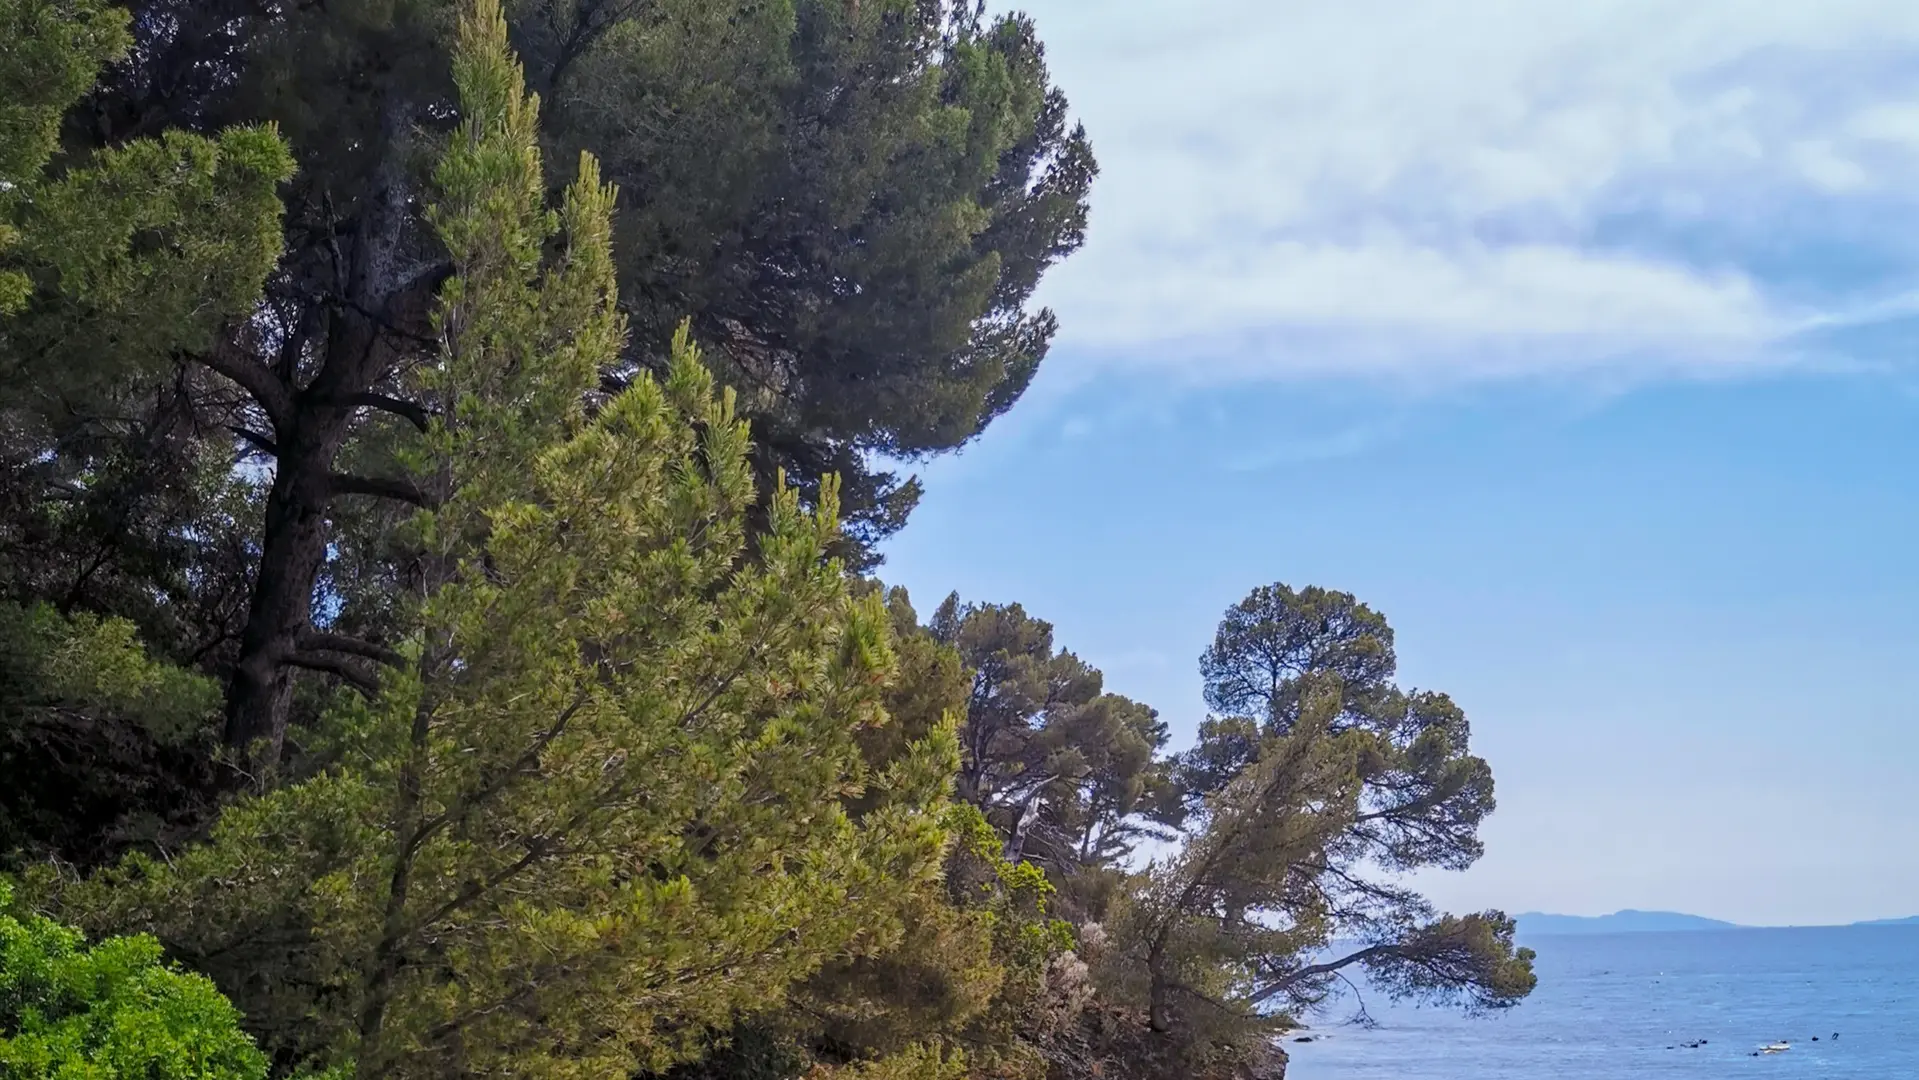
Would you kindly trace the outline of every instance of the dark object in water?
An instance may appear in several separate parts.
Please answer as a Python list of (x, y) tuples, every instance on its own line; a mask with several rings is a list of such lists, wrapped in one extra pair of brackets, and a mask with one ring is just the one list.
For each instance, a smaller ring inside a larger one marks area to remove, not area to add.
[(1313, 1036), (1298, 1036), (1293, 1041), (1297, 1043), (1311, 1043), (1315, 1041)]

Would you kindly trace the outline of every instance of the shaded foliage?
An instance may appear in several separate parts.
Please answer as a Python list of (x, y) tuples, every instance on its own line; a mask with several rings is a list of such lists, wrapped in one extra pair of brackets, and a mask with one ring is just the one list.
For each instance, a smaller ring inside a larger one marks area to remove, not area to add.
[(1061, 871), (1114, 865), (1142, 837), (1162, 834), (1154, 825), (1178, 814), (1170, 774), (1158, 755), (1169, 735), (1152, 708), (1104, 691), (1102, 675), (1070, 652), (1055, 651), (1050, 624), (1029, 616), (1020, 605), (962, 605), (955, 594), (936, 611), (929, 627), (935, 638), (955, 649), (972, 674), (961, 737), (963, 754), (958, 794), (981, 808), (1008, 836), (1007, 857), (1034, 860)]
[(969, 0), (798, 0), (792, 3), (711, 4), (701, 0), (526, 2), (516, 25), (533, 69), (560, 109), (550, 136), (560, 147), (592, 146), (629, 197), (622, 221), (622, 288), (642, 343), (658, 341), (685, 314), (715, 347), (721, 378), (738, 387), (768, 451), (765, 467), (783, 466), (809, 495), (824, 474), (838, 474), (853, 534), (866, 546), (899, 528), (918, 498), (918, 485), (870, 465), (871, 454), (910, 460), (963, 445), (1018, 399), (1044, 357), (1056, 320), (1026, 306), (1043, 272), (1081, 245), (1094, 163), (1085, 134), (1069, 123), (1064, 95), (1049, 82), (1042, 46), (1030, 21), (1016, 16), (984, 18)]
[[(894, 894), (936, 880), (945, 840), (940, 814), (955, 752), (950, 729), (939, 727), (882, 771), (867, 770), (856, 735), (887, 720), (881, 699), (892, 668), (888, 618), (877, 597), (855, 599), (827, 549), (834, 534), (830, 486), (816, 514), (781, 490), (747, 560), (744, 513), (755, 502), (746, 431), (682, 334), (667, 381), (642, 378), (587, 419), (578, 392), (619, 337), (607, 257), (609, 196), (585, 167), (557, 218), (544, 212), (529, 110), (497, 16), (482, 2), (463, 25), (460, 78), (470, 120), (443, 160), (434, 219), (458, 265), (441, 293), (442, 358), (420, 377), (444, 403), (414, 473), (443, 495), (411, 524), (423, 570), (410, 633), (378, 683), (329, 707), (330, 768), (228, 807), (208, 841), (161, 861), (139, 855), (82, 881), (36, 876), (44, 898), (89, 925), (144, 926), (213, 978), (242, 1006), (280, 1068), (353, 1064), (365, 1076), (601, 1076), (663, 1066), (698, 1053), (700, 1030), (774, 1000), (829, 957), (884, 948), (899, 940)], [(882, 796), (855, 821), (839, 801), (870, 790)], [(564, 222), (564, 253), (544, 265), (547, 231)]]
[[(889, 470), (965, 444), (1018, 398), (1046, 353), (1053, 317), (1028, 305), (1044, 270), (1080, 244), (1093, 165), (1029, 21), (946, 0), (339, 0), (142, 0), (124, 15), (93, 0), (0, 0), (0, 407), (0, 857), (36, 903), (97, 933), (152, 933), (87, 952), (67, 930), (26, 922), (37, 960), (116, 987), (180, 987), (194, 1023), (246, 1027), (271, 1063), (234, 1051), (233, 1068), (336, 1075), (1007, 1080), (1270, 1076), (1264, 1036), (1317, 1007), (1352, 968), (1392, 993), (1502, 1009), (1532, 988), (1531, 959), (1499, 912), (1445, 916), (1404, 883), (1404, 871), (1470, 866), (1494, 792), (1463, 711), (1446, 695), (1396, 686), (1392, 628), (1348, 593), (1269, 585), (1228, 611), (1200, 665), (1209, 715), (1193, 748), (1171, 758), (1160, 714), (1122, 695), (1021, 606), (946, 601), (924, 620), (904, 591), (861, 577), (919, 493)], [(0, 1029), (41, 1068), (113, 1026), (76, 996)], [(160, 1045), (186, 1038), (166, 999), (133, 996)], [(163, 966), (159, 941), (245, 1009)]]
[[(134, 232), (145, 260), (206, 260), (219, 237), (194, 233), (199, 209), (222, 207), (231, 223), (267, 222), (247, 235), (255, 261), (176, 296), (141, 263), (61, 269), (90, 281), (89, 310), (42, 321), (44, 350), (82, 357), (111, 329), (119, 352), (156, 353), (159, 338), (131, 347), (141, 325), (168, 331), (165, 372), (145, 367), (127, 393), (88, 411), (90, 451), (76, 454), (59, 432), (39, 439), (59, 449), (40, 469), (67, 478), (93, 470), (99, 454), (136, 466), (160, 439), (171, 467), (118, 486), (104, 513), (141, 524), (132, 543), (103, 554), (100, 577), (186, 593), (192, 627), (153, 626), (156, 648), (204, 665), (228, 681), (226, 741), (255, 779), (279, 765), (290, 725), (315, 716), (314, 678), (392, 642), (409, 564), (394, 535), (422, 498), (393, 471), (432, 414), (411, 372), (434, 357), (433, 300), (451, 266), (424, 213), (438, 142), (461, 117), (448, 61), (456, 3), (440, 0), (284, 4), (247, 0), (138, 0), (127, 19), (86, 0), (9, 0), (41, 25), (73, 28), (64, 67), (25, 51), (35, 91), (0, 121), (49, 154), (54, 120), (67, 158), (106, 149), (128, 175), (185, 159), (217, 181), (120, 199), (116, 213), (67, 223)], [(845, 526), (835, 552), (862, 566), (909, 512), (919, 489), (875, 462), (919, 459), (963, 445), (1018, 399), (1045, 354), (1054, 319), (1027, 303), (1042, 273), (1080, 245), (1094, 165), (1028, 21), (932, 0), (712, 4), (687, 0), (524, 0), (508, 10), (513, 36), (551, 107), (541, 135), (565, 166), (591, 148), (622, 195), (619, 280), (637, 333), (601, 370), (610, 393), (644, 370), (663, 377), (672, 329), (688, 316), (758, 432), (754, 462), (763, 493), (780, 474), (812, 506), (835, 474)], [(236, 499), (137, 499), (126, 492), (174, 488), (196, 468), (227, 476), (237, 455), (259, 484)], [(215, 513), (233, 514), (247, 542), (206, 554), (183, 582), (167, 557)], [(259, 186), (229, 192), (219, 177), (247, 170), (281, 184), (268, 219), (254, 213)], [(99, 300), (135, 295), (177, 317), (143, 324)], [(65, 109), (103, 59), (122, 56), (80, 108)], [(20, 514), (46, 516), (38, 489), (19, 494)], [(1, 264), (11, 308), (27, 279)], [(357, 642), (356, 650), (315, 650), (325, 636)], [(268, 160), (264, 123), (285, 146)]]
[(211, 775), (206, 763), (219, 692), (212, 681), (149, 657), (129, 621), (80, 614), (64, 616), (45, 604), (26, 609), (0, 601), (0, 777), (0, 868), (54, 855), (84, 865), (99, 863), (130, 843), (180, 840), (207, 810)]

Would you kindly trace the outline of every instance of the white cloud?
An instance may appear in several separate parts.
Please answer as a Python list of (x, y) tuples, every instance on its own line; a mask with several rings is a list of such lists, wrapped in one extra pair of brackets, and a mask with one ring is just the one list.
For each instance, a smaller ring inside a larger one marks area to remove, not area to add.
[(1827, 140), (1813, 139), (1796, 143), (1792, 149), (1792, 159), (1805, 179), (1822, 190), (1836, 194), (1858, 191), (1873, 186), (1873, 177), (1863, 166), (1843, 155)]
[(1919, 102), (1904, 101), (1879, 103), (1863, 109), (1853, 115), (1846, 126), (1848, 132), (1859, 140), (1899, 145), (1911, 149), (1919, 149)]
[[(1050, 276), (1043, 298), (1061, 311), (1065, 354), (1222, 370), (1214, 343), (1235, 342), (1233, 377), (1391, 369), (1432, 377), (1506, 375), (1628, 363), (1715, 369), (1776, 361), (1775, 346), (1818, 314), (1782, 309), (1757, 269), (1640, 235), (1629, 246), (1601, 241), (1609, 210), (1646, 206), (1707, 233), (1771, 228), (1752, 199), (1784, 193), (1831, 201), (1919, 178), (1919, 156), (1887, 155), (1887, 145), (1919, 147), (1919, 110), (1908, 87), (1874, 87), (1861, 58), (1919, 51), (1919, 6), (1894, 0), (1822, 0), (1759, 5), (1745, 0), (1581, 0), (1349, 0), (1274, 4), (1268, 0), (1029, 0), (1057, 76), (1090, 128), (1103, 166), (1088, 248)], [(1304, 336), (1313, 350), (1284, 346)]]
[[(1626, 342), (1692, 338), (1721, 344), (1762, 341), (1780, 329), (1750, 283), (1735, 274), (1711, 277), (1643, 259), (1586, 253), (1564, 246), (1537, 244), (1427, 246), (1384, 234), (1341, 244), (1278, 239), (1256, 244), (1221, 244), (1180, 259), (1177, 273), (1166, 273), (1155, 258), (1109, 261), (1094, 293), (1063, 292), (1058, 301), (1070, 311), (1101, 306), (1103, 317), (1075, 330), (1076, 341), (1107, 348), (1218, 328), (1252, 329), (1266, 325), (1388, 334), (1430, 331), (1454, 337), (1479, 333), (1504, 336), (1614, 336)], [(1095, 284), (1081, 277), (1072, 286)]]

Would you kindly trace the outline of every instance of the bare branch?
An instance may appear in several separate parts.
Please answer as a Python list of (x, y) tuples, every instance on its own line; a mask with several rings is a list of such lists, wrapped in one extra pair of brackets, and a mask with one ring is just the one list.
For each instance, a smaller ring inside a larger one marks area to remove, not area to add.
[(294, 411), (293, 388), (265, 365), (246, 355), (231, 355), (238, 350), (217, 346), (213, 350), (193, 356), (195, 360), (239, 386), (253, 398), (276, 427), (286, 424)]
[(295, 651), (284, 655), (284, 662), (291, 666), (335, 675), (369, 698), (377, 695), (378, 681), (373, 675), (347, 660), (337, 657)]
[(425, 492), (409, 481), (398, 479), (364, 477), (348, 474), (331, 474), (329, 478), (329, 493), (335, 495), (348, 495), (357, 494), (396, 500), (423, 508), (430, 508), (431, 502)]
[(355, 395), (350, 401), (354, 405), (389, 413), (405, 419), (421, 432), (427, 432), (430, 422), (430, 415), (425, 408), (417, 404), (379, 393), (368, 392)]
[(277, 457), (279, 452), (277, 445), (272, 439), (265, 435), (240, 425), (227, 425), (228, 429), (258, 450), (272, 457)]
[(301, 650), (316, 652), (334, 652), (365, 658), (389, 667), (399, 667), (405, 664), (405, 658), (394, 650), (350, 636), (311, 630), (307, 630), (300, 635), (299, 646)]

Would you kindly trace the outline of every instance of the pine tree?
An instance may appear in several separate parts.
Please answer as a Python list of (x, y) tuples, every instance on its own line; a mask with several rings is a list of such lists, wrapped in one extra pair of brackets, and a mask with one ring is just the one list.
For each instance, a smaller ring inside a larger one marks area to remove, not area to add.
[(40, 661), (79, 654), (122, 676), (129, 656), (157, 665), (193, 661), (200, 628), (232, 598), (205, 582), (229, 579), (214, 569), (235, 562), (233, 526), (246, 496), (229, 454), (212, 452), (197, 429), (212, 381), (181, 366), (182, 351), (206, 348), (252, 315), (280, 252), (280, 186), (293, 170), (287, 147), (269, 126), (232, 126), (207, 135), (172, 129), (83, 152), (62, 151), (61, 118), (130, 47), (126, 12), (94, 0), (0, 0), (0, 664), (11, 680), (0, 699), (0, 861), (27, 850), (91, 863), (127, 843), (190, 827), (205, 801), (208, 715), (184, 716), (170, 688), (197, 682), (183, 671), (148, 681), (159, 695), (87, 693)]
[[(1154, 864), (1122, 907), (1117, 985), (1148, 1006), (1152, 1027), (1202, 1042), (1312, 1010), (1347, 967), (1363, 966), (1373, 984), (1392, 994), (1458, 1001), (1475, 1010), (1514, 1005), (1534, 988), (1531, 951), (1513, 946), (1513, 921), (1498, 911), (1447, 917), (1392, 875), (1424, 867), (1465, 868), (1481, 853), (1476, 829), (1493, 807), (1492, 776), (1484, 760), (1471, 755), (1466, 717), (1444, 695), (1404, 692), (1392, 685), (1392, 635), (1384, 619), (1346, 594), (1275, 587), (1259, 589), (1225, 615), (1214, 646), (1201, 661), (1209, 704), (1252, 714), (1210, 719), (1181, 771), (1193, 783), (1188, 841), (1176, 855)], [(1335, 941), (1361, 944), (1329, 959), (1319, 959)]]
[[(541, 133), (563, 171), (587, 148), (624, 191), (619, 257), (624, 303), (638, 331), (604, 375), (612, 389), (641, 369), (663, 378), (672, 329), (690, 316), (715, 372), (756, 425), (755, 471), (764, 494), (782, 472), (810, 507), (834, 474), (844, 523), (837, 550), (856, 567), (876, 560), (875, 544), (902, 525), (919, 489), (878, 462), (921, 459), (960, 447), (1018, 400), (1045, 355), (1055, 320), (1029, 303), (1044, 271), (1081, 245), (1094, 163), (1027, 19), (984, 17), (972, 2), (806, 0), (745, 4), (521, 1), (509, 7), (510, 28), (552, 105)], [(245, 321), (174, 343), (175, 380), (118, 403), (76, 454), (64, 438), (50, 469), (66, 478), (111, 457), (119, 477), (88, 531), (129, 537), (127, 543), (92, 543), (84, 582), (63, 581), (49, 554), (84, 530), (46, 527), (59, 502), (34, 486), (0, 504), (0, 532), (19, 531), (35, 572), (18, 592), (136, 618), (156, 649), (225, 678), (227, 745), (271, 752), (314, 715), (326, 673), (353, 663), (400, 632), (389, 598), (410, 572), (390, 533), (417, 506), (415, 489), (392, 483), (394, 462), (430, 425), (430, 407), (411, 371), (433, 361), (433, 302), (451, 269), (425, 217), (434, 146), (461, 117), (447, 61), (454, 5), (445, 0), (272, 4), (243, 0), (132, 0), (134, 46), (59, 131), (71, 150), (122, 146), (172, 127), (211, 136), (225, 125), (277, 124), (299, 168), (280, 192), (283, 220), (267, 290)], [(257, 490), (222, 488), (237, 455)], [(330, 635), (358, 640), (358, 652), (315, 648)], [(85, 341), (50, 320), (44, 342)], [(138, 491), (193, 492), (193, 497), (143, 498)]]
[(170, 364), (175, 350), (203, 348), (233, 320), (247, 314), (280, 253), (278, 185), (291, 175), (293, 161), (271, 126), (236, 126), (209, 138), (177, 130), (105, 147), (53, 175), (49, 173), (64, 112), (91, 89), (102, 68), (128, 50), (127, 13), (95, 0), (0, 0), (0, 214), (0, 317), (0, 387), (16, 409), (28, 394), (95, 386), (135, 369)]
[(811, 0), (745, 5), (676, 0), (640, 3), (522, 1), (517, 26), (561, 111), (548, 131), (558, 146), (593, 146), (628, 194), (621, 253), (623, 294), (640, 330), (637, 365), (654, 364), (667, 328), (690, 314), (724, 381), (737, 387), (765, 445), (762, 470), (783, 466), (809, 496), (823, 475), (836, 474), (859, 555), (903, 525), (920, 488), (870, 458), (916, 461), (965, 445), (1020, 398), (1046, 355), (1057, 324), (1051, 312), (1028, 307), (1042, 274), (1082, 244), (1095, 165), (1087, 134), (1072, 123), (1032, 21), (1020, 15), (986, 16), (975, 0)]
[(542, 209), (532, 99), (524, 93), (496, 2), (477, 0), (462, 23), (457, 73), (466, 120), (439, 168), (434, 220), (459, 270), (441, 291), (439, 363), (420, 376), (424, 393), (441, 404), (409, 481), (435, 496), (414, 523), (422, 590), (408, 635), (367, 697), (343, 695), (329, 714), (330, 769), (233, 805), (207, 842), (165, 862), (138, 856), (87, 881), (43, 884), (65, 909), (90, 924), (147, 928), (232, 995), (282, 1067), (353, 1062), (363, 1076), (597, 1077), (662, 1067), (700, 1052), (703, 1033), (770, 1004), (831, 956), (887, 949), (900, 937), (898, 894), (936, 881), (947, 838), (941, 819), (956, 752), (950, 728), (939, 727), (880, 772), (866, 766), (860, 736), (887, 721), (883, 701), (894, 663), (887, 614), (876, 595), (856, 599), (828, 550), (835, 536), (830, 484), (819, 511), (804, 511), (790, 489), (772, 492), (765, 530), (749, 542), (743, 518), (755, 501), (748, 432), (682, 332), (665, 382), (642, 378), (586, 417), (577, 390), (620, 339), (607, 246), (611, 195), (585, 161), (562, 210), (563, 255), (542, 262), (556, 221)]
[(1028, 614), (1020, 605), (962, 604), (954, 594), (935, 613), (929, 628), (936, 639), (957, 651), (972, 676), (961, 733), (963, 754), (958, 790), (1005, 833), (1007, 858), (1037, 861), (1063, 874), (1115, 863), (1142, 837), (1164, 835), (1163, 824), (1178, 815), (1175, 794), (1166, 764), (1155, 759), (1169, 736), (1152, 708), (1103, 690), (1103, 675), (1069, 651), (1055, 649), (1051, 625)]

